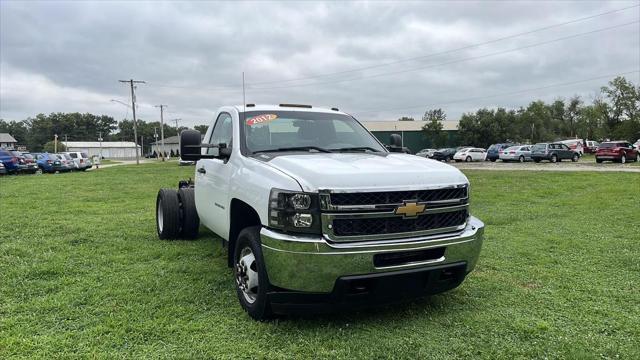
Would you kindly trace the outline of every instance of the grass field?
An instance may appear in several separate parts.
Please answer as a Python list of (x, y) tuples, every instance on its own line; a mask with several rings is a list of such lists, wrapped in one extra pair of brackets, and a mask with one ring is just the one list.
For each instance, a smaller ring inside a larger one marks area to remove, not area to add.
[(486, 238), (478, 267), (458, 289), (438, 296), (375, 310), (300, 318), (286, 318), (264, 323), (253, 322), (239, 307), (220, 241), (208, 231), (197, 241), (160, 241), (155, 237), (154, 202), (158, 187), (175, 187), (179, 179), (189, 177), (195, 169), (166, 163), (112, 167), (84, 173), (0, 178), (0, 358), (100, 357), (167, 358), (594, 358), (640, 358), (640, 173), (466, 172), (471, 181), (473, 213), (486, 222)]

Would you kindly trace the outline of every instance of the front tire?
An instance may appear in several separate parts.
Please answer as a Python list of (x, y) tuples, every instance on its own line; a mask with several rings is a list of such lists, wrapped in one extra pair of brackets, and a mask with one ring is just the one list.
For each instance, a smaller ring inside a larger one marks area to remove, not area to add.
[(557, 154), (556, 156), (555, 154), (551, 156), (550, 160), (552, 163), (556, 163), (558, 160)]
[(465, 160), (465, 162), (471, 162), (472, 160), (473, 159), (469, 156), (467, 156)]
[(156, 216), (157, 234), (160, 239), (175, 239), (178, 237), (180, 228), (180, 205), (177, 191), (170, 189), (160, 189), (158, 193), (156, 204)]
[(627, 163), (626, 162), (626, 156), (627, 155), (623, 154), (620, 159), (620, 163), (623, 164)]
[(596, 158), (596, 163), (601, 163), (604, 161), (602, 159)]
[(522, 154), (519, 158), (519, 162), (522, 163), (526, 162), (525, 161), (524, 155), (523, 157)]
[(572, 157), (572, 162), (577, 162), (579, 160), (579, 156), (578, 154), (574, 154)]
[(255, 320), (261, 321), (269, 319), (273, 316), (268, 295), (269, 282), (262, 254), (260, 240), (260, 226), (244, 228), (239, 234), (235, 245), (234, 254), (234, 274), (236, 290), (241, 307)]
[(493, 158), (491, 158), (490, 161), (492, 162), (496, 162), (497, 159)]

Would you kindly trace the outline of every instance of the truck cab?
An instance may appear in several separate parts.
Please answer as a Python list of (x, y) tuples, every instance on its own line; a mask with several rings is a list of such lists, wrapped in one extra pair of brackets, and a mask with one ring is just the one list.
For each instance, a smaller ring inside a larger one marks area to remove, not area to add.
[(179, 190), (161, 189), (156, 202), (158, 234), (160, 238), (195, 237), (200, 223), (221, 237), (227, 246), (229, 266), (233, 268), (239, 302), (249, 315), (260, 320), (280, 313), (319, 308), (335, 309), (344, 306), (362, 306), (443, 292), (457, 287), (475, 267), (482, 244), (484, 224), (469, 213), (470, 189), (468, 179), (456, 168), (440, 162), (403, 153), (396, 136), (389, 150), (351, 116), (336, 109), (325, 109), (302, 105), (253, 105), (220, 107), (202, 142), (198, 131), (186, 130), (181, 135), (181, 154), (183, 159), (196, 161), (194, 183), (182, 182)]

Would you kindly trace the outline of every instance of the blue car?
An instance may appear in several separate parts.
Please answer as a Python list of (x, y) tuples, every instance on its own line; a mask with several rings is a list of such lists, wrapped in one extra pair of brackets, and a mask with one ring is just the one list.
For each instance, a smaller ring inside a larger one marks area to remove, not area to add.
[(17, 173), (20, 169), (19, 160), (14, 154), (7, 150), (0, 148), (0, 160), (3, 164), (7, 173)]
[(39, 168), (44, 172), (53, 173), (57, 171), (65, 171), (68, 169), (63, 166), (60, 159), (54, 154), (44, 153), (38, 153), (34, 155)]
[(509, 143), (497, 143), (499, 144), (494, 144), (489, 147), (487, 151), (486, 161), (487, 160), (494, 162), (499, 159), (499, 156), (502, 151), (512, 146), (515, 146), (519, 144)]

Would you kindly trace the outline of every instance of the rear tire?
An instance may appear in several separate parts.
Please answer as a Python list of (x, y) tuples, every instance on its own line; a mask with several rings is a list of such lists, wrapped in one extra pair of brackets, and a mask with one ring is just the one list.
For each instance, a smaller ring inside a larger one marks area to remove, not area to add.
[(200, 223), (195, 204), (194, 188), (182, 188), (178, 190), (178, 197), (181, 207), (181, 227), (180, 234), (182, 238), (189, 239), (195, 239), (198, 235)]
[(524, 156), (521, 155), (519, 158), (519, 162), (521, 163), (525, 162), (525, 160)]
[(596, 158), (596, 163), (601, 163), (604, 161), (601, 159)]
[(635, 161), (636, 163), (640, 162), (640, 151), (638, 151), (636, 156)]
[(556, 163), (558, 160), (558, 159), (557, 155), (553, 154), (550, 159), (550, 160), (552, 163)]
[(179, 236), (180, 222), (180, 205), (177, 191), (170, 189), (160, 189), (158, 193), (156, 204), (156, 221), (158, 237), (161, 239), (175, 239)]
[(493, 158), (489, 159), (491, 162), (496, 162), (497, 159)]
[(273, 317), (268, 296), (269, 282), (262, 254), (260, 240), (260, 226), (248, 227), (240, 231), (235, 245), (233, 267), (237, 295), (241, 306), (254, 320), (262, 321), (267, 320)]
[(620, 159), (620, 163), (623, 164), (627, 163), (626, 162), (626, 156), (627, 155), (623, 154)]
[(467, 162), (471, 162), (472, 160), (473, 159), (469, 156), (467, 156), (465, 160)]
[(577, 162), (579, 160), (579, 156), (578, 154), (574, 154), (572, 157), (572, 162)]

